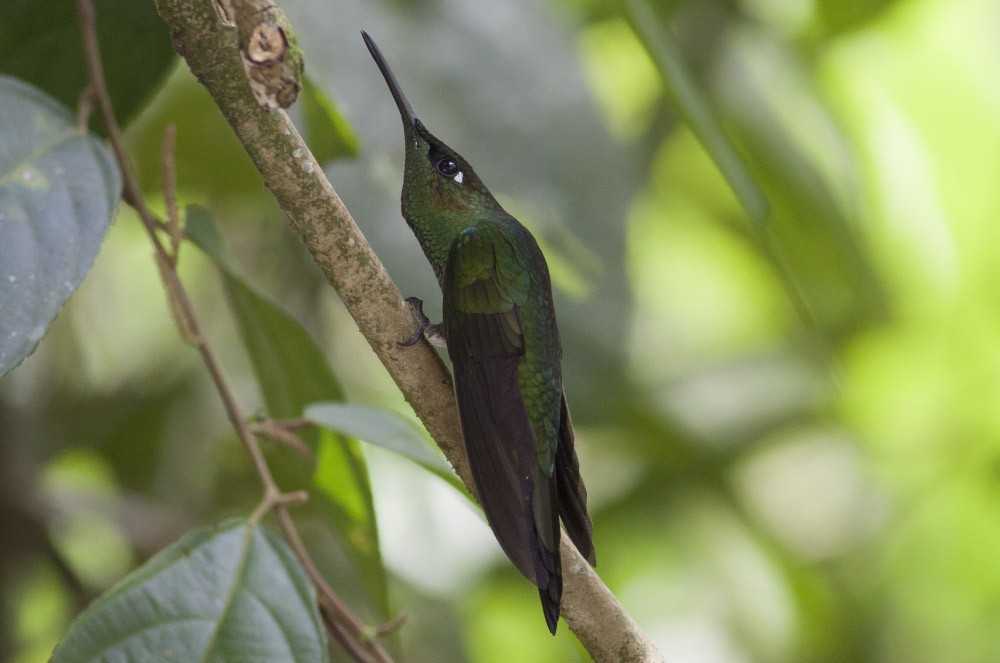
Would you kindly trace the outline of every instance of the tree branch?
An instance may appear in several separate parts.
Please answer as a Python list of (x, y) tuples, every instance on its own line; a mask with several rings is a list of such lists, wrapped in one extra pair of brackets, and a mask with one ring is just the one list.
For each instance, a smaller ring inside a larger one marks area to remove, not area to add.
[[(467, 486), (475, 494), (461, 434), (450, 374), (441, 359), (425, 341), (403, 349), (396, 342), (412, 332), (412, 317), (400, 293), (284, 111), (266, 111), (257, 104), (246, 83), (238, 49), (236, 29), (222, 22), (211, 0), (156, 0), (159, 12), (170, 27), (175, 48), (218, 105), (289, 220), (398, 387)], [(564, 535), (561, 548), (564, 577), (563, 616), (595, 661), (662, 661), (660, 654)]]

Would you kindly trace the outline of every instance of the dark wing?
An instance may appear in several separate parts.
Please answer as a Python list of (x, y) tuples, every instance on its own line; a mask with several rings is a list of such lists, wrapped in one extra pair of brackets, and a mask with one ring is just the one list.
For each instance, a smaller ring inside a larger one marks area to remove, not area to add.
[(536, 438), (523, 397), (517, 369), (525, 352), (515, 275), (502, 267), (511, 264), (512, 250), (500, 232), (469, 227), (458, 236), (451, 249), (444, 281), (444, 326), (448, 349), (453, 365), (457, 400), (470, 465), (481, 504), (500, 545), (519, 570), (539, 588), (550, 629), (554, 630), (561, 594), (558, 542), (559, 536), (555, 476), (543, 474), (536, 456)]

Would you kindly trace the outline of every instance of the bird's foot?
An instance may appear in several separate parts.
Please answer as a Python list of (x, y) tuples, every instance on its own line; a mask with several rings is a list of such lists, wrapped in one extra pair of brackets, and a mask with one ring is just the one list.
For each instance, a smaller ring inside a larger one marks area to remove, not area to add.
[(404, 300), (408, 303), (418, 324), (410, 337), (403, 341), (398, 341), (399, 346), (408, 347), (416, 344), (423, 335), (431, 344), (440, 347), (445, 347), (445, 342), (441, 324), (432, 324), (424, 313), (422, 308), (423, 304), (422, 300), (416, 297), (409, 297)]

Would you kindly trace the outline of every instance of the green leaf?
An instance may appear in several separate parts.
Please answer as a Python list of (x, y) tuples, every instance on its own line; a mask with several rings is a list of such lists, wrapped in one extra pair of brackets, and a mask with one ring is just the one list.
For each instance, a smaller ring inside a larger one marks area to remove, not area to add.
[[(222, 272), (225, 290), (264, 398), (269, 416), (276, 418), (300, 417), (307, 403), (343, 399), (343, 392), (324, 355), (301, 325), (248, 282), (226, 252), (209, 212), (196, 206), (186, 208), (188, 237), (212, 259)], [(326, 431), (305, 431), (302, 438), (317, 450), (316, 469), (303, 467), (292, 460), (271, 467), (279, 484), (285, 488), (313, 484), (318, 490), (310, 504), (332, 520), (353, 554), (378, 619), (389, 619), (387, 582), (378, 544), (378, 533), (366, 463), (358, 441)]]
[(149, 560), (94, 602), (74, 622), (53, 653), (52, 663), (70, 663), (98, 661), (217, 661), (322, 662), (328, 660), (325, 635), (318, 613), (314, 591), (291, 550), (280, 537), (267, 529), (234, 518), (215, 529), (194, 530)]
[[(29, 0), (8, 0), (0, 3), (0, 72), (11, 74), (34, 84), (74, 109), (88, 82), (75, 3), (70, 1), (36, 2)], [(125, 2), (118, 0), (95, 0), (96, 26), (106, 81), (117, 118), (124, 124), (135, 114), (144, 100), (157, 86), (173, 62), (174, 54), (169, 33), (151, 1)]]
[(174, 124), (176, 131), (175, 158), (177, 165), (177, 182), (180, 196), (187, 199), (236, 200), (251, 206), (257, 206), (269, 196), (260, 185), (260, 175), (207, 90), (197, 80), (186, 66), (178, 66), (165, 80), (161, 90), (130, 126), (126, 134), (129, 149), (144, 191), (162, 192), (162, 145), (166, 127)]
[(71, 114), (57, 102), (40, 91), (16, 79), (0, 76), (0, 185), (0, 377), (10, 371), (34, 350), (60, 309), (82, 281), (93, 262), (115, 210), (121, 189), (119, 174), (111, 155), (99, 140), (78, 130)]
[(188, 206), (187, 211), (187, 234), (216, 264), (223, 272), (224, 284), (265, 399), (269, 416), (276, 418), (299, 417), (305, 405), (319, 398), (343, 400), (343, 391), (324, 355), (303, 327), (293, 318), (251, 285), (225, 251), (222, 241), (207, 210), (197, 206)]
[[(299, 98), (299, 105), (293, 108), (292, 117), (303, 129), (306, 140), (316, 160), (321, 163), (334, 159), (348, 157), (356, 157), (359, 153), (359, 140), (345, 117), (320, 87), (315, 84), (308, 76), (304, 76), (302, 93)], [(300, 116), (296, 116), (295, 109), (299, 109)]]
[(366, 406), (337, 403), (315, 403), (305, 408), (305, 417), (320, 425), (395, 452), (409, 459), (447, 481), (465, 494), (465, 488), (442, 456), (433, 449), (425, 436), (409, 421), (390, 411)]

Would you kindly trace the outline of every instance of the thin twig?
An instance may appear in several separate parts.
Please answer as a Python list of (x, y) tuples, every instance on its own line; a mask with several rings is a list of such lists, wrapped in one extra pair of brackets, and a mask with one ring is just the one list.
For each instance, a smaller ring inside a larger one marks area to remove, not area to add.
[(396, 617), (385, 623), (376, 627), (375, 634), (380, 637), (386, 636), (395, 633), (404, 625), (408, 618), (407, 613), (399, 613)]
[(321, 604), (320, 607), (320, 614), (324, 624), (329, 632), (338, 643), (343, 648), (357, 661), (370, 661), (372, 660), (365, 651), (361, 649), (360, 645), (354, 640), (344, 631), (343, 627), (333, 620), (327, 608)]
[(336, 595), (319, 572), (303, 544), (286, 506), (288, 502), (302, 499), (299, 494), (284, 495), (275, 482), (258, 443), (211, 347), (202, 332), (192, 304), (167, 251), (156, 232), (165, 226), (152, 212), (146, 204), (136, 176), (130, 165), (104, 79), (96, 33), (94, 10), (91, 0), (76, 0), (91, 90), (107, 130), (122, 177), (124, 189), (123, 199), (136, 210), (152, 242), (171, 301), (176, 304), (179, 319), (183, 321), (209, 372), (222, 401), (228, 417), (250, 456), (265, 493), (265, 503), (269, 504), (282, 532), (315, 586), (329, 614), (327, 621), (333, 624), (332, 634), (340, 641), (346, 640), (345, 649), (353, 654), (360, 651), (359, 661), (385, 663), (392, 660), (381, 646), (368, 638), (369, 630)]
[(301, 456), (311, 464), (315, 466), (316, 458), (315, 453), (289, 428), (281, 424), (280, 420), (264, 419), (264, 420), (252, 422), (249, 427), (253, 433), (289, 447)]
[(258, 505), (251, 514), (247, 521), (254, 526), (266, 515), (279, 506), (289, 506), (303, 503), (308, 501), (309, 495), (307, 491), (297, 491), (289, 493), (284, 493), (277, 491), (266, 490), (264, 496)]
[(130, 166), (119, 126), (117, 122), (107, 89), (100, 58), (95, 26), (95, 13), (91, 0), (77, 0), (77, 5), (92, 96), (105, 123), (113, 151), (120, 168), (123, 181), (123, 199), (137, 211), (158, 250), (163, 249), (155, 232), (156, 223), (155, 217), (145, 203), (138, 180)]
[(89, 85), (79, 97), (77, 105), (77, 122), (78, 130), (82, 133), (87, 133), (90, 118), (93, 108), (93, 95), (91, 87)]
[(175, 148), (176, 126), (170, 123), (166, 128), (162, 148), (162, 163), (164, 187), (164, 194), (167, 216), (167, 225), (171, 242), (171, 248), (170, 255), (172, 264), (176, 265), (179, 259), (179, 252), (183, 233), (176, 194), (177, 184), (175, 161)]
[(287, 431), (296, 431), (316, 425), (314, 421), (305, 417), (300, 417), (298, 418), (276, 419), (268, 419), (270, 423)]

